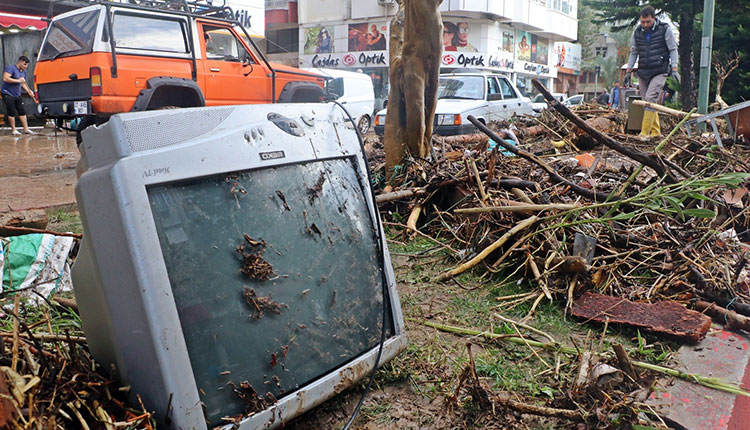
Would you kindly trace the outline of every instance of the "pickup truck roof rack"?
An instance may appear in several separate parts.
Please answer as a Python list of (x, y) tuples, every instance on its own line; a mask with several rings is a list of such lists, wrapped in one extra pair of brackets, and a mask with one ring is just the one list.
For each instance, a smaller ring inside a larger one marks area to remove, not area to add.
[(50, 19), (54, 16), (54, 7), (57, 5), (63, 5), (71, 7), (82, 7), (99, 4), (109, 6), (176, 12), (185, 15), (216, 18), (235, 22), (233, 9), (226, 5), (226, 0), (122, 0), (119, 2), (114, 2), (107, 0), (53, 0), (49, 5), (47, 18)]

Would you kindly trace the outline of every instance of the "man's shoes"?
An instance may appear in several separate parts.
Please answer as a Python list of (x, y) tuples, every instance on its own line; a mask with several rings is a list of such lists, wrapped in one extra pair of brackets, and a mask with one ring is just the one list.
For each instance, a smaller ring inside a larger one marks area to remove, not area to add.
[(25, 129), (27, 130), (24, 130), (24, 133), (28, 135), (34, 135), (39, 134), (29, 129)]
[(22, 133), (17, 130), (13, 130), (11, 135), (18, 136), (22, 135)]

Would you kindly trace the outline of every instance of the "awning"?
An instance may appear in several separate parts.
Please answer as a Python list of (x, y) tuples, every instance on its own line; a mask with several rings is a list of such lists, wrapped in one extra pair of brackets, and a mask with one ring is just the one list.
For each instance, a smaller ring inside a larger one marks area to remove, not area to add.
[(9, 28), (14, 27), (12, 28), (35, 30), (41, 30), (47, 27), (47, 22), (43, 20), (41, 16), (24, 15), (5, 13), (0, 12), (0, 27)]

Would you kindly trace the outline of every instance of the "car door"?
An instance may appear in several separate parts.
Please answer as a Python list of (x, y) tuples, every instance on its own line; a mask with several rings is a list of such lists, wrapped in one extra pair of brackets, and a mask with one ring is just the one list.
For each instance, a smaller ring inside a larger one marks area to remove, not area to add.
[(521, 113), (527, 113), (523, 111), (523, 100), (510, 83), (505, 77), (498, 77), (503, 100), (502, 99), (503, 119), (508, 118), (516, 112)]
[(504, 115), (502, 95), (499, 83), (495, 77), (489, 76), (487, 79), (487, 93), (488, 115), (487, 117), (489, 121), (495, 121), (503, 119)]
[(271, 103), (271, 80), (267, 75), (265, 67), (248, 50), (231, 27), (201, 22), (199, 32), (201, 40), (201, 45), (204, 55), (203, 66), (206, 79), (205, 91), (206, 105), (222, 105), (260, 103)]

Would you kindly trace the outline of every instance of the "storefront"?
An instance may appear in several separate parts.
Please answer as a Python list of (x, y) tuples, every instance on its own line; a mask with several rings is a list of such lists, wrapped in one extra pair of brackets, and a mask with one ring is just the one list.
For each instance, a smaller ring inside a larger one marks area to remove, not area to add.
[(514, 69), (516, 73), (516, 85), (523, 95), (530, 98), (538, 92), (533, 86), (532, 79), (538, 79), (548, 90), (553, 79), (557, 77), (557, 69), (550, 66), (550, 42), (549, 40), (524, 31), (516, 30), (515, 35), (515, 56)]
[(578, 83), (581, 72), (581, 45), (564, 42), (559, 42), (554, 44), (554, 53), (556, 57), (556, 67), (559, 75), (555, 81), (555, 92), (566, 94), (568, 96), (579, 94)]
[(388, 35), (388, 23), (383, 21), (374, 21), (370, 22), (354, 22), (336, 23), (300, 28), (300, 67), (331, 68), (342, 68), (367, 74), (372, 78), (376, 100), (376, 108), (380, 109), (388, 95), (388, 72), (389, 68)]

